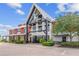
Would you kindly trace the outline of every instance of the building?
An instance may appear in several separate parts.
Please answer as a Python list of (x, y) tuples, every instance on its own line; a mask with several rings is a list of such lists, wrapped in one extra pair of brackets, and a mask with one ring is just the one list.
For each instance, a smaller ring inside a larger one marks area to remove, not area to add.
[(26, 32), (26, 25), (24, 24), (19, 24), (21, 25), (17, 25), (19, 26), (15, 28), (9, 30), (9, 40), (13, 40), (11, 41), (16, 42), (14, 41), (18, 39), (22, 40), (20, 39), (25, 40)]
[(33, 4), (27, 17), (27, 23), (26, 21), (27, 25), (27, 29), (28, 27), (29, 24), (30, 28), (30, 32), (27, 30), (27, 40), (31, 42), (36, 42), (37, 40), (37, 39), (41, 38), (45, 38), (47, 40), (48, 39), (52, 39), (52, 29), (53, 25), (52, 25), (55, 20), (51, 17), (43, 10), (36, 4)]
[[(54, 41), (58, 42), (65, 41), (63, 42), (70, 41), (70, 37), (69, 37), (68, 33), (60, 33), (57, 35), (52, 32), (54, 23), (56, 22), (55, 19), (54, 19), (50, 16), (36, 4), (33, 4), (28, 15), (26, 21), (27, 19), (26, 23), (22, 24), (20, 24), (17, 28), (11, 29), (9, 31), (9, 39), (15, 41), (16, 39), (20, 39), (24, 40), (25, 44), (27, 42), (35, 42), (33, 43), (38, 42), (36, 41), (40, 38), (43, 38), (47, 40), (48, 39), (52, 39)], [(76, 36), (74, 37), (73, 37), (72, 41), (79, 41), (77, 36)]]
[(53, 26), (52, 25), (54, 21), (55, 20), (51, 17), (43, 10), (38, 6), (36, 5), (38, 4), (33, 4), (27, 17), (27, 19), (26, 24), (20, 24), (17, 28), (11, 29), (9, 31), (9, 39), (14, 41), (15, 40), (23, 37), (23, 39), (27, 41), (24, 42), (36, 42), (37, 40), (37, 39), (41, 38), (45, 38), (46, 40), (49, 39), (47, 38), (52, 39), (52, 28)]

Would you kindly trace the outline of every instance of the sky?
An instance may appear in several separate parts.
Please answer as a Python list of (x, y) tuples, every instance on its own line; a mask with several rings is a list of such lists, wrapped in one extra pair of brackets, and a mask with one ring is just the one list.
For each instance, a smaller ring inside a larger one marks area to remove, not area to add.
[[(32, 5), (32, 3), (27, 3), (23, 4), (19, 3), (3, 3), (1, 4), (0, 2), (0, 35), (7, 35), (8, 34), (8, 30), (11, 28), (16, 27), (20, 24), (26, 22), (28, 13), (29, 13), (30, 9)], [(79, 13), (79, 4), (75, 3), (77, 4), (69, 3), (57, 3), (59, 4), (55, 3), (38, 3), (37, 5), (42, 9), (53, 18), (55, 19), (61, 15), (64, 16), (64, 14), (70, 12), (74, 13), (75, 12)]]

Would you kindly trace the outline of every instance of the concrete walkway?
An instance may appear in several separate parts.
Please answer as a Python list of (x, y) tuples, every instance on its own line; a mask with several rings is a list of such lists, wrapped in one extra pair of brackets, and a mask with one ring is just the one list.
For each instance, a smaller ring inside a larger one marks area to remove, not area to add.
[(39, 44), (18, 44), (4, 43), (0, 43), (0, 56), (64, 56), (68, 55), (66, 56), (72, 55), (73, 57), (73, 55), (77, 56), (75, 55), (79, 56), (79, 49), (73, 48), (64, 48), (55, 46), (49, 47), (43, 46)]

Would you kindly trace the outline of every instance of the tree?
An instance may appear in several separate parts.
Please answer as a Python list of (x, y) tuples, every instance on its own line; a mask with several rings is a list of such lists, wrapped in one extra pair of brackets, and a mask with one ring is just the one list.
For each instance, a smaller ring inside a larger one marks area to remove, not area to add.
[[(75, 32), (78, 32), (79, 34), (78, 30), (79, 32), (79, 26), (78, 22), (79, 16), (75, 14), (68, 14), (62, 17), (59, 17), (56, 22), (54, 26), (53, 32), (56, 33), (61, 33), (59, 32), (64, 33), (69, 33), (70, 39), (70, 41), (72, 41), (73, 35)], [(78, 28), (77, 29), (77, 27), (78, 27)]]
[(79, 40), (79, 18), (76, 23), (76, 30), (78, 37), (78, 42)]

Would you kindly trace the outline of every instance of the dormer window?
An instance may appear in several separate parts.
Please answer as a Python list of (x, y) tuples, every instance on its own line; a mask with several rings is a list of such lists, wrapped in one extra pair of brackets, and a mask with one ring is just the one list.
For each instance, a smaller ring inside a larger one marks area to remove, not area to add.
[(38, 26), (38, 31), (42, 31), (42, 26)]
[(42, 18), (42, 15), (40, 14), (39, 13), (38, 18)]

